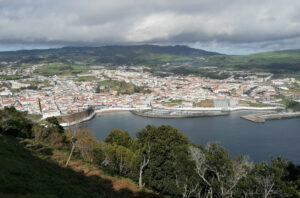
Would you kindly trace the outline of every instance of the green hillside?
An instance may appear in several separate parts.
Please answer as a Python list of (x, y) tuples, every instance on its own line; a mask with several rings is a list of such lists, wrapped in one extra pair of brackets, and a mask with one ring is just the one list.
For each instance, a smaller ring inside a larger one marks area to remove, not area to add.
[(207, 65), (213, 65), (220, 66), (224, 68), (232, 67), (232, 68), (244, 70), (262, 71), (266, 71), (274, 73), (299, 73), (300, 69), (300, 50), (285, 50), (287, 51), (282, 51), (266, 52), (248, 55), (231, 56), (221, 55), (213, 56), (208, 58)]
[(204, 51), (183, 46), (166, 46), (144, 45), (138, 46), (115, 46), (93, 47), (66, 47), (58, 49), (38, 50), (24, 50), (13, 52), (0, 52), (0, 61), (17, 61), (19, 64), (24, 63), (56, 62), (74, 64), (74, 63), (85, 64), (102, 64), (109, 63), (114, 65), (125, 64), (129, 64), (151, 65), (153, 66), (172, 61), (179, 62), (189, 61), (198, 56), (206, 56), (217, 55), (218, 53)]
[[(139, 45), (137, 46), (114, 46), (92, 47), (66, 47), (57, 49), (37, 50), (25, 50), (10, 52), (0, 52), (0, 66), (23, 66), (41, 63), (45, 63), (47, 68), (38, 72), (45, 75), (62, 74), (70, 74), (85, 71), (83, 66), (92, 65), (105, 65), (109, 66), (128, 65), (144, 65), (149, 66), (156, 70), (165, 69), (171, 70), (170, 67), (178, 66), (185, 67), (217, 66), (222, 69), (232, 69), (271, 72), (277, 74), (285, 73), (292, 74), (300, 74), (300, 50), (288, 50), (282, 51), (266, 52), (248, 55), (225, 55), (192, 48), (185, 46), (168, 46), (146, 45)], [(168, 62), (168, 67), (164, 66)]]
[[(61, 196), (70, 197), (83, 197), (89, 193), (91, 197), (95, 197), (93, 186), (89, 185), (88, 179), (85, 178), (72, 170), (60, 167), (54, 163), (39, 158), (33, 155), (20, 144), (15, 139), (3, 136), (0, 136), (0, 156), (1, 160), (0, 167), (0, 197), (63, 197)], [(99, 193), (103, 192), (103, 189), (99, 189)]]

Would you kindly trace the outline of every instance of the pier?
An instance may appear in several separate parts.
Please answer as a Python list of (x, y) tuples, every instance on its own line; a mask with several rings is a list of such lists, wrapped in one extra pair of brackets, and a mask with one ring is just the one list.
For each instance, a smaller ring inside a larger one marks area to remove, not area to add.
[(254, 122), (259, 123), (263, 123), (267, 121), (268, 120), (280, 119), (295, 118), (300, 117), (300, 112), (282, 113), (283, 112), (279, 113), (269, 113), (251, 114), (249, 115), (241, 116), (241, 118)]

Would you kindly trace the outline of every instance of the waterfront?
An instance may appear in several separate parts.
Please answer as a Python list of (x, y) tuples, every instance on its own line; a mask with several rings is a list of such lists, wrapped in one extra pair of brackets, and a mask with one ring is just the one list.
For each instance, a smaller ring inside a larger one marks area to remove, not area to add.
[(281, 155), (289, 159), (298, 164), (300, 164), (300, 118), (278, 120), (274, 120), (263, 123), (253, 123), (240, 118), (240, 116), (249, 114), (249, 111), (242, 111), (238, 112), (231, 112), (229, 116), (193, 118), (169, 119), (147, 118), (134, 115), (128, 112), (124, 112), (103, 114), (81, 125), (92, 130), (98, 140), (103, 140), (112, 129), (119, 128), (128, 131), (131, 136), (134, 136), (137, 131), (149, 124), (158, 126), (164, 124), (170, 125), (178, 129), (193, 142), (203, 145), (207, 145), (207, 142), (216, 141), (220, 142), (222, 146), (229, 150), (231, 155), (235, 156), (240, 153), (251, 156), (249, 157), (256, 161), (267, 161), (271, 155), (276, 156)]

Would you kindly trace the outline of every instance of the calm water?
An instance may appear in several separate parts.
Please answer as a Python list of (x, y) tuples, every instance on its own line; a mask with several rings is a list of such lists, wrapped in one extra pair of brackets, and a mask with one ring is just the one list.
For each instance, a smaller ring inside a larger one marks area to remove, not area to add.
[(128, 112), (124, 112), (120, 113), (114, 113), (104, 114), (88, 122), (81, 124), (85, 127), (91, 129), (99, 140), (104, 140), (110, 131), (116, 128), (128, 131), (130, 135), (135, 136), (135, 133), (149, 124), (158, 126), (164, 124), (170, 125), (178, 129), (193, 142), (205, 145), (209, 142), (214, 141), (220, 142), (222, 146), (229, 150), (230, 154), (235, 157), (239, 153), (248, 155), (252, 159), (256, 161), (268, 161), (270, 156), (276, 156), (281, 155), (293, 161), (298, 164), (300, 164), (300, 118), (280, 120), (274, 120), (263, 123), (253, 123), (240, 118), (241, 115), (249, 114), (249, 112), (233, 112), (228, 116), (197, 118), (171, 119), (163, 119), (139, 117)]

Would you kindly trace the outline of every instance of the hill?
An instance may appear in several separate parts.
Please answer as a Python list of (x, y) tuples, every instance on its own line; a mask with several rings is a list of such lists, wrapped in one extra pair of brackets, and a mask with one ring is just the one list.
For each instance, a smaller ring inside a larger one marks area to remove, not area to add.
[(225, 68), (233, 68), (243, 70), (262, 71), (266, 71), (271, 72), (277, 74), (283, 73), (287, 73), (300, 74), (300, 50), (285, 50), (283, 51), (264, 52), (248, 55), (231, 56), (221, 55), (214, 56), (208, 58), (207, 63), (209, 65), (216, 65)]
[(0, 135), (0, 157), (1, 161), (0, 166), (0, 197), (8, 198), (13, 197), (71, 197), (75, 198), (88, 197), (114, 197), (118, 198), (145, 197), (159, 197), (150, 193), (139, 191), (135, 185), (129, 181), (110, 177), (111, 176), (106, 175), (98, 169), (84, 163), (80, 160), (73, 160), (67, 168), (60, 165), (62, 158), (64, 161), (67, 157), (66, 153), (59, 151), (48, 151), (45, 155), (45, 148), (42, 153), (37, 150), (41, 150), (38, 145), (36, 151), (33, 145), (27, 144), (26, 146), (34, 149), (28, 149), (16, 139), (12, 137)]
[(172, 61), (178, 62), (183, 61), (188, 61), (193, 59), (193, 57), (202, 56), (208, 56), (217, 55), (218, 53), (211, 52), (190, 48), (186, 46), (168, 46), (146, 45), (140, 45), (138, 46), (114, 46), (92, 47), (66, 47), (57, 49), (35, 50), (23, 50), (12, 52), (0, 52), (0, 62), (10, 62), (17, 61), (19, 64), (24, 63), (56, 62), (75, 64), (77, 63), (86, 64), (102, 64), (109, 63), (114, 65), (125, 64), (129, 65), (134, 64), (151, 65), (153, 66)]
[[(153, 69), (160, 70), (167, 62), (169, 67), (163, 67), (171, 72), (173, 66), (191, 67), (216, 66), (222, 69), (232, 69), (271, 72), (277, 74), (285, 73), (294, 74), (300, 74), (300, 50), (288, 50), (282, 51), (266, 52), (248, 55), (226, 55), (188, 47), (179, 45), (173, 46), (144, 45), (130, 46), (116, 46), (88, 47), (67, 47), (55, 49), (35, 50), (23, 50), (11, 52), (0, 52), (0, 66), (19, 66), (28, 64), (47, 63), (45, 64), (53, 63), (57, 64), (61, 67), (66, 68), (66, 66), (71, 69), (79, 66), (92, 65), (106, 65), (110, 66), (119, 65), (144, 65), (149, 66)], [(83, 68), (76, 68), (80, 72), (84, 70)], [(67, 73), (73, 73), (68, 70)]]

